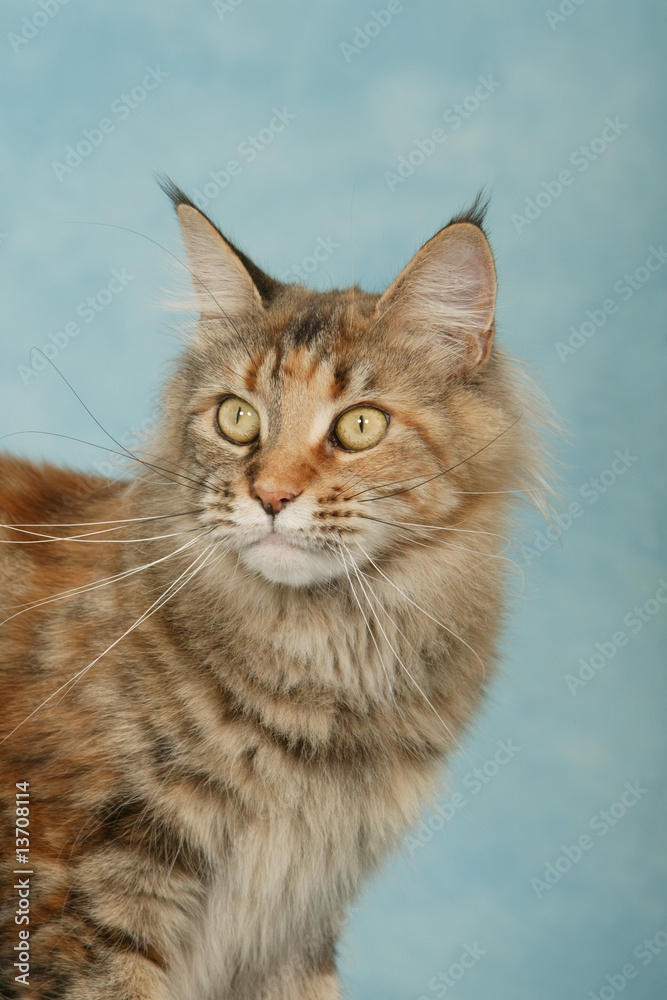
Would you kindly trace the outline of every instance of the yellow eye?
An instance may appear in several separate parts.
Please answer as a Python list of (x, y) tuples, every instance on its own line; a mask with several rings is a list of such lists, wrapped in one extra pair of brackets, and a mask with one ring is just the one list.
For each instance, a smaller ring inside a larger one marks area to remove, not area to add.
[(236, 396), (230, 396), (223, 400), (219, 407), (217, 417), (218, 425), (224, 436), (233, 442), (239, 444), (248, 444), (255, 440), (259, 434), (260, 420), (258, 413), (250, 404)]
[(344, 448), (355, 451), (366, 449), (377, 443), (383, 436), (388, 425), (388, 416), (382, 411), (369, 405), (360, 405), (344, 412), (339, 418), (335, 426), (335, 432), (339, 442)]

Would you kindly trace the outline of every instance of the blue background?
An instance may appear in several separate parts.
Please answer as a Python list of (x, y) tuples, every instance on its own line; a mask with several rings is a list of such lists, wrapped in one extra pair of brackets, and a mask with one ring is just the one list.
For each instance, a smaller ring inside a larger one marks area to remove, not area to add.
[[(628, 1000), (660, 1000), (667, 995), (667, 948), (645, 965), (632, 951), (667, 925), (664, 770), (665, 760), (664, 605), (635, 633), (623, 619), (654, 597), (667, 573), (664, 532), (665, 282), (666, 268), (638, 273), (630, 296), (626, 281), (665, 240), (664, 3), (589, 0), (557, 4), (478, 0), (463, 4), (410, 0), (356, 52), (348, 49), (370, 17), (370, 3), (243, 0), (216, 8), (211, 2), (72, 0), (50, 17), (37, 4), (4, 0), (0, 17), (4, 189), (0, 214), (0, 279), (3, 308), (0, 427), (14, 451), (89, 468), (108, 459), (103, 450), (25, 431), (45, 430), (110, 444), (53, 369), (31, 370), (31, 349), (53, 343), (68, 322), (78, 321), (81, 332), (57, 353), (56, 362), (106, 427), (132, 444), (150, 424), (160, 380), (179, 344), (162, 293), (178, 276), (162, 246), (181, 254), (175, 216), (152, 176), (163, 171), (192, 193), (235, 158), (243, 167), (209, 202), (209, 214), (262, 265), (279, 276), (311, 255), (319, 239), (339, 244), (308, 280), (319, 288), (358, 282), (369, 290), (385, 288), (422, 242), (487, 184), (493, 196), (487, 220), (499, 271), (499, 341), (529, 362), (569, 432), (557, 445), (563, 480), (557, 512), (578, 501), (580, 516), (561, 520), (560, 541), (549, 540), (543, 518), (528, 514), (517, 543), (509, 585), (515, 597), (505, 644), (504, 668), (476, 730), (443, 782), (441, 804), (458, 792), (466, 803), (446, 822), (427, 810), (430, 822), (364, 893), (341, 944), (341, 971), (350, 999), (405, 1000), (451, 995), (458, 999), (571, 1000), (599, 995), (630, 961), (638, 970), (621, 991)], [(58, 178), (53, 165), (105, 117), (115, 125), (75, 168)], [(628, 641), (573, 693), (566, 680), (620, 629)], [(276, 107), (295, 116), (250, 163), (238, 151), (247, 137), (268, 128)], [(113, 268), (133, 279), (87, 324), (77, 306), (107, 287)], [(618, 801), (628, 781), (646, 790), (604, 836), (597, 832), (595, 816)], [(585, 833), (593, 845), (547, 890), (533, 884)], [(560, 357), (558, 348), (609, 299), (617, 308), (573, 351)], [(111, 106), (142, 82), (148, 66), (167, 75), (122, 118)], [(467, 944), (481, 956), (448, 993), (433, 978), (453, 969)], [(421, 164), (413, 150), (438, 127), (447, 136)], [(414, 172), (390, 186), (386, 174), (412, 155)], [(506, 764), (493, 766), (498, 739), (520, 748)], [(607, 118), (618, 123), (613, 141), (599, 141)], [(628, 456), (622, 475), (610, 471), (617, 449)], [(492, 81), (484, 101), (473, 98), (481, 76)], [(489, 779), (477, 789), (469, 774), (476, 766)], [(559, 193), (554, 181), (565, 169), (572, 179)], [(527, 198), (538, 205), (524, 223)], [(589, 484), (602, 473), (603, 490)]]

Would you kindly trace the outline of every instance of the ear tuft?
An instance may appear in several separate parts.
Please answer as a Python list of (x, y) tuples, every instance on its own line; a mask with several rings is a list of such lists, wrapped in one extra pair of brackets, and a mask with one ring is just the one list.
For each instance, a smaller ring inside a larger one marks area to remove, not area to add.
[[(256, 305), (257, 294), (263, 305), (268, 305), (278, 294), (283, 286), (264, 272), (222, 233), (178, 186), (166, 175), (157, 175), (157, 182), (172, 202), (177, 213), (183, 234), (198, 305), (203, 315), (230, 315), (229, 309), (216, 293), (216, 286), (221, 294), (230, 289), (236, 286), (237, 271), (228, 267), (226, 276), (218, 273), (224, 259), (230, 255), (249, 279), (253, 293), (250, 301)], [(245, 295), (234, 296), (228, 305), (233, 309), (234, 301), (240, 304)], [(215, 274), (208, 273), (216, 260), (220, 263), (214, 268)], [(237, 286), (236, 291), (241, 292), (242, 288)], [(204, 294), (207, 287), (209, 294)]]

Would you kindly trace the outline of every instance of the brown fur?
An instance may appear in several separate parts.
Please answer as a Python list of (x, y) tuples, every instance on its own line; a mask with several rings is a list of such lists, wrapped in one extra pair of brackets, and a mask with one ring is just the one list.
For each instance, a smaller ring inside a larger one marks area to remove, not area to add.
[[(4, 528), (0, 550), (0, 600), (4, 608), (0, 681), (4, 821), (0, 833), (5, 870), (0, 925), (1, 996), (48, 1000), (329, 1000), (340, 997), (334, 966), (336, 937), (361, 882), (402, 839), (434, 788), (442, 762), (458, 744), (493, 671), (505, 582), (500, 552), (513, 493), (535, 485), (535, 462), (524, 396), (511, 366), (492, 344), (495, 277), (477, 215), (462, 219), (429, 242), (382, 299), (355, 289), (321, 294), (276, 283), (259, 272), (179, 195), (177, 201), (202, 318), (166, 386), (161, 430), (133, 480), (115, 483), (9, 458), (0, 461), (2, 523), (30, 528)], [(30, 781), (30, 986), (14, 983), (15, 909), (14, 782)], [(338, 413), (363, 401), (384, 409), (391, 419), (384, 440), (366, 451), (351, 453), (334, 446), (329, 431)], [(221, 439), (215, 428), (216, 405), (229, 392), (251, 400), (264, 428), (258, 445), (239, 447)], [(289, 547), (282, 563), (270, 551), (246, 554), (270, 523), (254, 490), (285, 489), (297, 497), (270, 522), (309, 546), (308, 555)], [(431, 300), (442, 272), (444, 314)]]

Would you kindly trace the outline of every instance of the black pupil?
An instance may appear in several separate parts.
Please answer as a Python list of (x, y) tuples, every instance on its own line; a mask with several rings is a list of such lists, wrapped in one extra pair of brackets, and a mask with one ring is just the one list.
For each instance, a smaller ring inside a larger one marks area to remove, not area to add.
[(364, 420), (363, 415), (360, 414), (358, 420), (360, 434), (364, 432)]
[(242, 415), (242, 407), (239, 407), (237, 411), (236, 420), (236, 424), (238, 424), (239, 420)]

